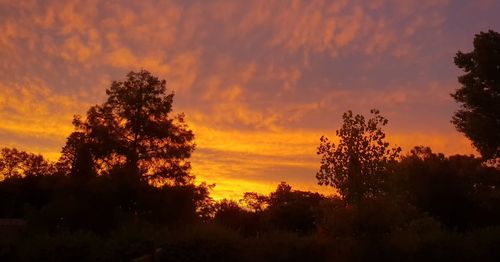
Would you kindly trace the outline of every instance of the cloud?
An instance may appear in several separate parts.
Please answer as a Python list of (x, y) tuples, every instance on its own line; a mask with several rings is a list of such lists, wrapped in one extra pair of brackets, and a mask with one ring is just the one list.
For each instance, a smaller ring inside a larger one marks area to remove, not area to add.
[[(87, 104), (79, 102), (77, 97), (70, 97), (58, 95), (41, 82), (28, 82), (23, 84), (6, 85), (0, 84), (0, 134), (0, 143), (4, 145), (20, 147), (26, 150), (34, 151), (38, 153), (43, 153), (48, 157), (53, 160), (57, 158), (63, 141), (72, 130), (71, 122), (74, 114), (89, 106)], [(45, 149), (43, 145), (47, 146)]]
[(466, 4), (443, 0), (419, 1), (415, 0), (337, 1), (318, 0), (194, 1), (126, 1), (114, 2), (97, 0), (83, 1), (0, 1), (0, 143), (42, 153), (55, 159), (71, 128), (72, 114), (82, 114), (92, 105), (102, 103), (106, 97), (104, 91), (113, 80), (122, 80), (130, 70), (146, 69), (167, 80), (168, 88), (176, 93), (174, 105), (175, 112), (184, 112), (197, 137), (198, 150), (193, 158), (193, 171), (199, 179), (218, 183), (218, 197), (235, 196), (246, 190), (270, 191), (282, 180), (291, 181), (292, 185), (307, 189), (318, 189), (314, 180), (317, 161), (315, 152), (319, 137), (324, 134), (331, 136), (340, 125), (342, 113), (348, 110), (366, 114), (370, 108), (378, 108), (391, 120), (387, 130), (394, 142), (408, 149), (421, 143), (448, 154), (474, 152), (468, 141), (455, 131), (449, 120), (457, 107), (449, 96), (456, 86), (457, 71), (452, 62), (454, 52), (470, 47), (474, 32), (500, 26), (496, 11), (500, 7), (498, 2), (485, 0)]

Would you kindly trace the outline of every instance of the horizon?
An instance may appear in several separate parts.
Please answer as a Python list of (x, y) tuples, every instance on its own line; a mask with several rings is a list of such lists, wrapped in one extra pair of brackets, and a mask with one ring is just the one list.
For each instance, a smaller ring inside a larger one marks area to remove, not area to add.
[(5, 33), (0, 39), (0, 141), (2, 145), (41, 154), (51, 160), (55, 160), (72, 129), (71, 121), (74, 114), (84, 115), (89, 106), (105, 102), (105, 91), (113, 80), (123, 80), (127, 72), (144, 68), (167, 82), (168, 91), (174, 91), (174, 113), (185, 113), (187, 123), (194, 132), (197, 147), (191, 159), (192, 171), (198, 182), (215, 183), (214, 198), (239, 199), (244, 192), (270, 193), (282, 181), (287, 181), (294, 189), (332, 193), (334, 188), (317, 185), (315, 175), (320, 166), (320, 158), (315, 154), (322, 134), (335, 141), (335, 130), (340, 128), (343, 113), (348, 110), (367, 116), (370, 109), (377, 108), (390, 122), (385, 128), (392, 145), (402, 146), (404, 154), (415, 146), (423, 145), (446, 154), (478, 154), (464, 135), (457, 132), (450, 122), (453, 112), (459, 108), (449, 94), (460, 86), (456, 78), (463, 73), (452, 63), (456, 51), (472, 51), (472, 39), (479, 31), (500, 30), (500, 20), (496, 17), (500, 2), (484, 0), (475, 2), (434, 0), (424, 2), (409, 0), (404, 2), (377, 1), (367, 4), (362, 1), (308, 1), (280, 2), (260, 1), (240, 3), (229, 1), (208, 2), (174, 1), (158, 7), (150, 2), (113, 4), (104, 1), (39, 4), (0, 2), (0, 27)]

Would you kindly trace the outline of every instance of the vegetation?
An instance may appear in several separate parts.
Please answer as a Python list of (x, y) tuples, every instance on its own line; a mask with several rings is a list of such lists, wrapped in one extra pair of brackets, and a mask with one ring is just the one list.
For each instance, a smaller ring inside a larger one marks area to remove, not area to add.
[(452, 120), (458, 131), (463, 133), (472, 141), (474, 145), (485, 159), (491, 159), (500, 158), (500, 34), (490, 30), (491, 31), (478, 33), (474, 39), (474, 50), (468, 53), (458, 52), (455, 58), (455, 64), (466, 73), (458, 78), (461, 85), (451, 96), (461, 105), (461, 109), (456, 112)]
[(317, 153), (322, 156), (321, 165), (320, 169), (316, 176), (320, 185), (331, 185), (338, 189), (343, 198), (350, 203), (355, 203), (367, 198), (374, 197), (383, 193), (383, 188), (386, 177), (390, 172), (391, 165), (396, 161), (402, 148), (389, 148), (389, 143), (385, 141), (385, 134), (381, 127), (387, 124), (388, 120), (380, 115), (379, 110), (370, 110), (374, 117), (366, 121), (363, 115), (355, 115), (350, 111), (343, 114), (343, 127), (335, 133), (340, 139), (339, 144), (336, 146), (323, 136)]
[(119, 170), (148, 181), (161, 184), (171, 182), (178, 184), (187, 184), (193, 179), (189, 174), (190, 164), (187, 160), (194, 149), (194, 135), (184, 122), (184, 118), (182, 114), (172, 117), (168, 117), (172, 110), (173, 94), (166, 94), (166, 80), (160, 80), (146, 71), (136, 72), (130, 72), (125, 81), (114, 81), (106, 92), (108, 98), (106, 102), (101, 105), (94, 106), (89, 109), (85, 121), (77, 115), (73, 122), (76, 130), (69, 137), (66, 145), (63, 149), (60, 164), (75, 174), (87, 175), (108, 173)]
[(7, 178), (13, 178), (17, 177), (28, 176), (47, 175), (53, 172), (54, 166), (50, 163), (44, 160), (43, 156), (25, 152), (24, 151), (20, 151), (14, 148), (2, 148), (0, 151), (0, 176)]
[[(407, 154), (401, 154), (401, 148), (391, 148), (382, 129), (389, 121), (376, 110), (372, 110), (373, 117), (368, 120), (349, 111), (343, 115), (344, 124), (336, 133), (340, 140), (336, 145), (323, 136), (317, 152), (322, 157), (320, 169), (316, 176), (320, 184), (334, 186), (339, 196), (325, 196), (317, 193), (296, 190), (283, 181), (269, 196), (248, 191), (240, 201), (227, 200), (215, 201), (209, 195), (212, 185), (194, 185), (189, 169), (189, 158), (194, 149), (194, 136), (185, 123), (182, 114), (171, 118), (173, 95), (167, 93), (165, 82), (144, 71), (128, 73), (126, 81), (115, 81), (107, 91), (108, 98), (105, 103), (90, 108), (85, 119), (74, 117), (75, 130), (68, 138), (57, 164), (47, 161), (41, 156), (9, 148), (0, 150), (0, 219), (0, 234), (0, 261), (338, 261), (354, 261), (375, 260), (398, 261), (456, 260), (463, 261), (500, 261), (500, 169), (483, 161), (498, 154), (498, 145), (488, 142), (485, 150), (482, 142), (473, 141), (485, 158), (464, 155), (445, 156), (420, 145)], [(479, 107), (466, 105), (455, 116), (454, 121), (472, 120)], [(454, 96), (468, 102), (470, 92), (467, 77), (462, 77), (460, 81), (465, 87)], [(457, 65), (467, 60), (478, 62), (474, 54), (458, 54)], [(478, 35), (476, 49), (483, 49), (482, 39), (497, 36), (490, 32)], [(483, 87), (485, 100), (491, 101), (493, 86)], [(482, 84), (498, 83), (493, 80), (480, 81), (475, 75), (470, 77)], [(475, 66), (464, 66), (472, 74), (476, 74)], [(481, 127), (495, 128), (491, 123)], [(498, 111), (489, 115), (498, 118)]]

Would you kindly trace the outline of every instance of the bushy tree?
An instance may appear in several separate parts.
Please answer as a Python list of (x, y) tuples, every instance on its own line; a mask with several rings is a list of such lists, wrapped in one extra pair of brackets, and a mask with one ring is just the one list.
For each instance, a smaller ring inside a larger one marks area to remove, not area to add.
[(410, 153), (402, 158), (398, 168), (398, 177), (403, 180), (399, 187), (407, 192), (407, 200), (414, 206), (436, 218), (445, 225), (461, 229), (487, 225), (498, 225), (500, 201), (500, 173), (497, 169), (483, 165), (482, 160), (473, 156), (455, 155), (449, 156), (439, 153), (434, 153), (429, 147), (415, 147)]
[(343, 114), (343, 124), (341, 129), (337, 130), (336, 134), (340, 139), (337, 145), (333, 144), (326, 136), (321, 137), (317, 153), (322, 156), (320, 169), (316, 175), (319, 185), (330, 185), (336, 188), (342, 197), (349, 203), (354, 203), (366, 198), (375, 196), (383, 193), (383, 186), (385, 177), (388, 173), (391, 165), (398, 157), (401, 150), (399, 147), (395, 148), (391, 148), (385, 140), (385, 134), (381, 127), (388, 123), (387, 119), (380, 115), (379, 110), (371, 110), (373, 117), (367, 120), (361, 115), (355, 115), (350, 111)]
[(277, 187), (275, 191), (270, 194), (268, 199), (269, 205), (267, 209), (267, 218), (272, 228), (281, 230), (285, 230), (301, 234), (306, 234), (312, 232), (316, 227), (318, 207), (320, 203), (324, 198), (321, 194), (305, 191), (293, 190), (291, 186), (285, 182), (281, 182)]
[(105, 91), (108, 97), (105, 103), (91, 107), (88, 111), (85, 120), (77, 116), (74, 120), (75, 132), (69, 137), (68, 142), (63, 152), (62, 161), (75, 172), (91, 172), (95, 169), (99, 172), (109, 172), (118, 169), (141, 178), (150, 182), (161, 183), (172, 182), (176, 184), (184, 184), (192, 181), (193, 177), (189, 175), (190, 163), (188, 159), (195, 148), (193, 132), (185, 124), (183, 114), (170, 117), (174, 93), (167, 93), (166, 80), (160, 80), (147, 71), (142, 70), (138, 72), (130, 72), (124, 81), (113, 81), (110, 88)]
[(24, 151), (20, 151), (15, 148), (2, 148), (0, 151), (0, 178), (7, 178), (27, 176), (40, 175), (45, 175), (49, 174), (53, 172), (53, 165), (44, 159), (42, 155), (38, 155), (30, 153)]
[(461, 85), (451, 96), (459, 103), (461, 107), (454, 115), (452, 121), (458, 131), (464, 133), (471, 141), (485, 159), (491, 159), (500, 158), (500, 34), (491, 30), (477, 34), (474, 39), (474, 50), (468, 53), (463, 53), (459, 51), (455, 57), (455, 64), (466, 73), (457, 79)]
[(248, 209), (254, 212), (260, 212), (267, 208), (269, 204), (269, 197), (259, 194), (255, 192), (245, 192), (243, 197), (240, 201), (241, 204)]

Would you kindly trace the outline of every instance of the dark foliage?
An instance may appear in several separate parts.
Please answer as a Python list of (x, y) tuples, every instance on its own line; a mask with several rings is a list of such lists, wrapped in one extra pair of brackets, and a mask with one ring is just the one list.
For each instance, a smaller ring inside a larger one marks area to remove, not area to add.
[(59, 165), (66, 168), (70, 173), (86, 176), (92, 175), (97, 171), (101, 173), (108, 173), (115, 169), (126, 169), (129, 174), (150, 182), (160, 184), (170, 183), (177, 184), (189, 184), (193, 178), (189, 173), (190, 165), (188, 159), (196, 146), (193, 142), (194, 135), (184, 122), (184, 115), (180, 114), (174, 117), (170, 117), (172, 109), (173, 93), (167, 95), (166, 80), (160, 80), (147, 71), (143, 70), (139, 72), (130, 72), (125, 81), (113, 81), (110, 88), (105, 91), (108, 96), (107, 101), (101, 105), (97, 105), (90, 108), (85, 119), (76, 116), (73, 122), (76, 130), (69, 137), (66, 145), (62, 151), (62, 156)]
[(9, 177), (0, 182), (0, 217), (27, 219), (28, 224), (24, 230), (15, 234), (0, 234), (0, 260), (5, 261), (128, 261), (139, 258), (161, 261), (352, 261), (374, 260), (403, 261), (440, 260), (497, 261), (500, 255), (498, 251), (500, 228), (499, 222), (500, 193), (498, 189), (500, 173), (497, 169), (482, 165), (481, 160), (470, 156), (445, 156), (433, 153), (429, 148), (420, 147), (403, 157), (385, 183), (387, 192), (375, 198), (367, 198), (353, 204), (340, 198), (323, 196), (316, 193), (294, 190), (287, 183), (281, 183), (269, 196), (248, 192), (240, 202), (222, 201), (214, 205), (208, 194), (210, 186), (182, 185), (156, 187), (148, 183), (120, 173), (122, 169), (117, 169), (107, 175), (82, 177), (57, 172)]
[(401, 150), (400, 148), (390, 148), (389, 143), (384, 140), (386, 136), (382, 128), (388, 123), (387, 119), (380, 115), (379, 110), (370, 110), (374, 116), (366, 121), (363, 115), (355, 115), (350, 111), (343, 114), (343, 125), (336, 133), (340, 140), (337, 146), (326, 137), (322, 136), (320, 145), (317, 154), (321, 156), (321, 165), (316, 177), (320, 185), (330, 185), (336, 188), (344, 199), (351, 203), (359, 202), (367, 198), (375, 197), (384, 193), (383, 189), (386, 177), (391, 171), (390, 167), (396, 161)]
[(117, 225), (137, 220), (146, 221), (150, 223), (169, 225), (184, 223), (192, 223), (198, 220), (198, 210), (208, 197), (208, 190), (203, 186), (186, 185), (182, 186), (169, 186), (155, 187), (143, 182), (138, 182), (134, 180), (126, 180), (123, 175), (118, 174), (111, 176), (99, 176), (83, 182), (77, 178), (60, 175), (26, 177), (6, 179), (0, 184), (0, 217), (17, 218), (26, 218), (32, 228), (47, 230), (89, 230), (98, 234), (106, 233), (114, 229)]
[(0, 151), (0, 179), (5, 179), (17, 177), (28, 176), (33, 176), (46, 175), (54, 172), (54, 166), (43, 158), (43, 156), (30, 153), (24, 151), (20, 151), (15, 148), (2, 148)]
[(429, 147), (416, 147), (410, 154), (404, 157), (399, 165), (398, 179), (400, 180), (399, 190), (405, 190), (410, 203), (433, 216), (449, 227), (461, 229), (480, 226), (497, 225), (500, 220), (500, 176), (500, 171), (494, 168), (483, 165), (481, 160), (472, 156), (464, 156), (458, 155), (446, 157), (442, 154), (434, 154)]
[(461, 108), (455, 114), (452, 121), (458, 131), (463, 133), (472, 141), (474, 145), (485, 159), (491, 159), (500, 158), (500, 34), (491, 30), (487, 32), (482, 32), (476, 35), (473, 42), (474, 46), (474, 50), (468, 53), (458, 52), (455, 58), (455, 64), (466, 73), (457, 79), (461, 85), (451, 96), (460, 104)]
[(282, 182), (277, 188), (275, 192), (272, 192), (269, 196), (269, 206), (267, 210), (269, 222), (274, 229), (284, 230), (301, 234), (311, 233), (316, 229), (317, 215), (317, 209), (320, 203), (324, 198), (321, 194), (316, 193), (294, 190), (286, 183)]

